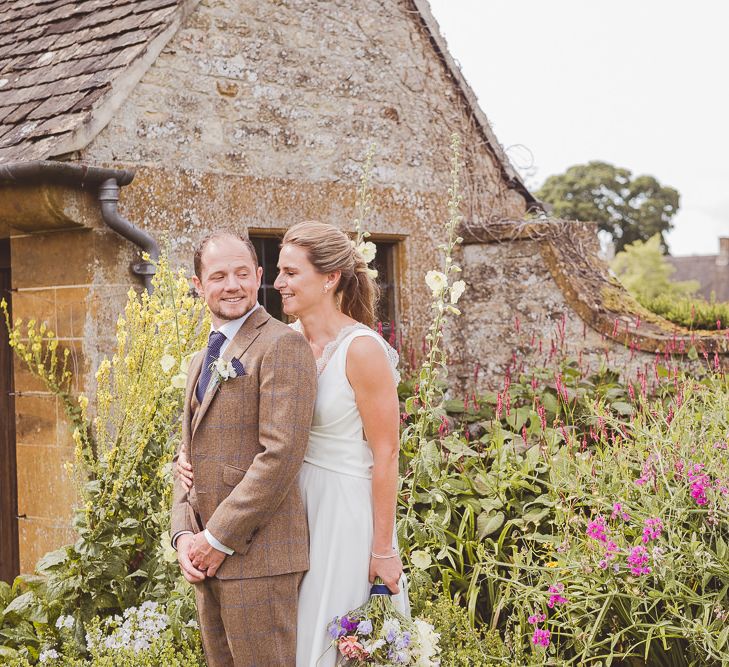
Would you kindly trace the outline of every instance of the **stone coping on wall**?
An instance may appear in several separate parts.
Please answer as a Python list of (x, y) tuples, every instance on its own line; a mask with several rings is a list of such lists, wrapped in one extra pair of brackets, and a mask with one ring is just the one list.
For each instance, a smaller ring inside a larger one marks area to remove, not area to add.
[(632, 349), (655, 353), (688, 354), (692, 348), (701, 353), (729, 354), (729, 333), (725, 331), (691, 330), (668, 321), (646, 309), (631, 296), (610, 271), (606, 262), (600, 257), (596, 224), (556, 219), (528, 219), (475, 225), (464, 222), (459, 232), (465, 244), (504, 243), (525, 240), (538, 241), (541, 258), (570, 306), (584, 322), (604, 336)]

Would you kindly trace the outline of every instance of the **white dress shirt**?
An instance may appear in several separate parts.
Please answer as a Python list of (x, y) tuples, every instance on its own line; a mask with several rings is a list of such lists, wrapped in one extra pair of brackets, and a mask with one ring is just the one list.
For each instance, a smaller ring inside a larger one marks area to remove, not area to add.
[[(226, 349), (230, 343), (235, 337), (246, 320), (259, 308), (259, 304), (257, 303), (241, 317), (227, 322), (219, 327), (217, 331), (224, 334), (226, 338), (220, 349), (220, 357), (222, 357)], [(216, 549), (228, 555), (233, 555), (234, 551), (220, 542), (205, 528), (204, 535), (210, 545)], [(175, 549), (177, 541), (180, 536), (184, 534), (191, 534), (191, 531), (180, 531), (172, 537), (172, 544)], [(211, 329), (211, 333), (216, 331), (214, 325)]]

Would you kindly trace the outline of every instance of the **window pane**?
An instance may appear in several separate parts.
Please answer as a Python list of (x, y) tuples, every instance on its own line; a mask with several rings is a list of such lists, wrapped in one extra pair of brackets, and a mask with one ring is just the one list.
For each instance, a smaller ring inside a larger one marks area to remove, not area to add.
[(277, 265), (279, 254), (280, 238), (250, 236), (257, 253), (259, 262), (263, 270), (262, 282), (258, 297), (259, 303), (274, 317), (280, 320), (285, 321), (282, 309), (280, 293), (272, 286), (277, 276)]

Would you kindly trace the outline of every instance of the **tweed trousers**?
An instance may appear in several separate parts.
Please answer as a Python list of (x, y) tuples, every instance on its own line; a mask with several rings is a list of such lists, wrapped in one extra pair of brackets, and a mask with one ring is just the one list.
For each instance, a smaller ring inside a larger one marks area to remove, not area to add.
[(206, 659), (208, 667), (293, 667), (296, 663), (296, 622), (298, 588), (304, 573), (291, 573), (276, 576), (248, 579), (222, 580), (211, 578), (195, 586), (198, 616)]

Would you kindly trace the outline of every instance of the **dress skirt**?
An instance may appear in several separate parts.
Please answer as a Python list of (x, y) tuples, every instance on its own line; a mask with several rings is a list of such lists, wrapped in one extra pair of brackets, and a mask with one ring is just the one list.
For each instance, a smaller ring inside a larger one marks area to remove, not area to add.
[[(299, 483), (308, 520), (310, 537), (310, 568), (301, 582), (298, 609), (296, 667), (334, 667), (337, 654), (325, 629), (335, 616), (340, 616), (362, 605), (368, 600), (370, 587), (368, 577), (373, 534), (372, 479), (339, 473), (304, 461), (299, 477)], [(409, 612), (404, 577), (401, 581), (401, 593), (393, 597), (396, 607), (405, 613)]]

